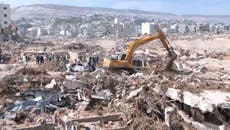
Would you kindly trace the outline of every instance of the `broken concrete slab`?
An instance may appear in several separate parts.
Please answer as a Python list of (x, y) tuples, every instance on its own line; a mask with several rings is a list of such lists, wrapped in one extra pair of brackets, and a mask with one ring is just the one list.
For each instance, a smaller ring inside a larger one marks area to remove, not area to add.
[(144, 87), (143, 86), (139, 88), (130, 92), (130, 93), (126, 99), (128, 100), (132, 99), (136, 96), (142, 91), (143, 91)]
[(74, 89), (72, 90), (76, 89), (74, 90), (79, 89), (85, 88), (89, 85), (87, 83), (83, 81), (73, 80), (66, 80), (63, 82), (63, 86), (67, 89)]
[(206, 122), (201, 123), (197, 121), (192, 120), (191, 118), (182, 111), (181, 110), (177, 110), (178, 115), (182, 118), (184, 122), (190, 125), (196, 129), (199, 130), (229, 130), (229, 127), (225, 125), (222, 125), (220, 126)]
[(110, 100), (112, 95), (113, 95), (110, 89), (106, 89), (104, 90), (98, 91), (97, 90), (96, 95), (91, 95), (91, 98), (98, 99), (106, 100)]
[(45, 86), (46, 89), (53, 89), (54, 87), (57, 83), (55, 80), (56, 79), (52, 79), (50, 83)]
[(229, 108), (230, 104), (230, 93), (226, 92), (222, 92), (215, 90), (217, 91), (210, 91), (206, 90), (197, 94), (193, 94), (193, 93), (187, 91), (183, 91), (178, 89), (168, 88), (166, 95), (170, 98), (174, 100), (179, 101), (190, 106), (195, 108), (199, 108), (202, 112), (212, 112), (218, 107), (222, 107), (224, 103), (225, 108)]

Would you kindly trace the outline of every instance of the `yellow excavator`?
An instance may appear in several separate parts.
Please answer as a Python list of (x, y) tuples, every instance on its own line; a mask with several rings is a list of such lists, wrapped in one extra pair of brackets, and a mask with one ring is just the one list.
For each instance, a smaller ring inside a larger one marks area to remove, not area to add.
[(129, 70), (133, 70), (137, 67), (134, 64), (133, 59), (135, 50), (140, 46), (145, 44), (151, 41), (159, 38), (163, 45), (166, 49), (170, 58), (166, 66), (166, 69), (169, 70), (172, 68), (173, 63), (177, 57), (177, 55), (174, 51), (174, 50), (170, 45), (168, 40), (165, 36), (163, 32), (158, 28), (156, 33), (155, 34), (151, 34), (144, 36), (139, 39), (136, 40), (131, 43), (126, 54), (120, 54), (117, 58), (117, 59), (108, 58), (104, 58), (103, 62), (103, 66), (104, 68), (113, 69), (122, 69)]

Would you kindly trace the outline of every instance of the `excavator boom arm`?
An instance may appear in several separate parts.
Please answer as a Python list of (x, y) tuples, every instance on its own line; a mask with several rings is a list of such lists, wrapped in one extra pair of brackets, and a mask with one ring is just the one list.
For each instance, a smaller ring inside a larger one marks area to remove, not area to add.
[(160, 41), (161, 41), (163, 45), (166, 49), (167, 50), (170, 57), (169, 63), (168, 64), (166, 68), (168, 69), (172, 67), (171, 66), (173, 62), (177, 57), (177, 56), (173, 49), (170, 45), (168, 40), (165, 36), (163, 32), (159, 29), (157, 29), (157, 33), (155, 34), (150, 34), (132, 42), (128, 49), (128, 51), (126, 55), (125, 60), (129, 62), (130, 63), (132, 63), (134, 53), (137, 48), (142, 45), (146, 43), (156, 39), (160, 39)]
[(126, 60), (131, 63), (132, 61), (135, 50), (140, 46), (146, 43), (159, 38), (159, 35), (157, 34), (152, 34), (145, 36), (137, 40), (133, 41), (130, 45), (128, 49), (128, 51), (126, 55), (125, 60)]

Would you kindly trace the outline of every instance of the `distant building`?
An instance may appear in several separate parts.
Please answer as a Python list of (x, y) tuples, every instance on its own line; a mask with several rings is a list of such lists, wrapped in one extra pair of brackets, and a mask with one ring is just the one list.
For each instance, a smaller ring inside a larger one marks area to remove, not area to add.
[(118, 37), (121, 38), (127, 37), (133, 30), (131, 25), (127, 24), (122, 23), (124, 24), (120, 24), (116, 25), (118, 26)]
[(192, 31), (190, 30), (193, 30), (190, 26), (185, 24), (186, 23), (182, 23), (178, 25), (178, 32), (184, 34), (184, 33), (188, 33)]
[(225, 31), (230, 31), (230, 25), (225, 25), (224, 28)]
[(142, 35), (146, 34), (150, 34), (150, 23), (142, 23), (141, 28), (141, 33)]
[(212, 23), (210, 23), (210, 27), (209, 28), (210, 32), (215, 32), (216, 30), (216, 24)]
[(134, 34), (139, 35), (141, 35), (141, 25), (135, 25), (134, 30)]
[(10, 17), (10, 6), (8, 4), (4, 4), (0, 3), (0, 41), (5, 41), (9, 40), (9, 35), (8, 37), (9, 30), (8, 26), (9, 28), (11, 18)]
[(178, 32), (183, 34), (184, 33), (186, 32), (186, 27), (185, 23), (182, 23), (178, 25)]
[(197, 31), (196, 26), (197, 25), (190, 24), (192, 25), (187, 25), (188, 32), (196, 32)]
[(170, 33), (178, 33), (179, 31), (178, 32), (179, 25), (177, 24), (174, 24), (170, 25)]
[(126, 24), (122, 23), (124, 24), (117, 24), (117, 29), (118, 37), (121, 38), (125, 38), (131, 36), (138, 36), (140, 33), (140, 26), (134, 24), (130, 24), (124, 23)]
[(114, 24), (118, 24), (118, 18), (115, 18), (114, 20)]
[(146, 34), (155, 33), (158, 27), (158, 24), (157, 24), (146, 22), (147, 23), (142, 23), (141, 28), (141, 33), (142, 35)]
[(209, 31), (210, 27), (209, 23), (205, 22), (201, 22), (199, 25), (199, 31), (202, 32), (209, 32), (210, 30)]
[(220, 33), (224, 33), (224, 26), (222, 25), (216, 25), (216, 28), (215, 33), (219, 34)]
[(10, 11), (10, 5), (8, 4), (0, 4), (0, 26), (1, 30), (9, 26), (10, 22), (11, 22)]

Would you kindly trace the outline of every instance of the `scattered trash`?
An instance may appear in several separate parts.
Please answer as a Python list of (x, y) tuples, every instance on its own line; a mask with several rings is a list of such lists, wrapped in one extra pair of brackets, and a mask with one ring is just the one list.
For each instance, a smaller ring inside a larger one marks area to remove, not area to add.
[(32, 110), (30, 109), (36, 108), (40, 110), (42, 111), (40, 112), (44, 112), (45, 108), (47, 108), (51, 110), (55, 110), (58, 107), (63, 107), (68, 105), (67, 99), (62, 95), (59, 93), (52, 92), (48, 91), (40, 90), (28, 90), (26, 91), (21, 93), (21, 95), (20, 95), (24, 100), (19, 101), (19, 100), (14, 102), (14, 103), (8, 106), (7, 111), (15, 112), (27, 110)]

